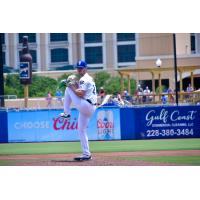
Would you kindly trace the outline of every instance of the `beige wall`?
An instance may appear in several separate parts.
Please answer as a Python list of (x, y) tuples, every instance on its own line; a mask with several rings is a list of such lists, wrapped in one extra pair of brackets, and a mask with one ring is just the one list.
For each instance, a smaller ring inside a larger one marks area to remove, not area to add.
[[(177, 54), (177, 66), (200, 66), (200, 57), (198, 56), (192, 55), (194, 56), (178, 56)], [(148, 68), (156, 67), (156, 58), (143, 60), (138, 60), (136, 64), (138, 68), (143, 68), (141, 67)], [(174, 67), (174, 57), (172, 56), (167, 57), (169, 58), (161, 58), (162, 62), (162, 66), (160, 67)]]
[(199, 66), (200, 69), (200, 57), (198, 56), (186, 56), (188, 57), (183, 57), (179, 58), (179, 56), (177, 60), (177, 65), (180, 66)]
[[(170, 58), (162, 59), (162, 66), (160, 67), (170, 67), (173, 69), (171, 70), (172, 71), (162, 72), (161, 77), (163, 79), (169, 79), (169, 84), (172, 89), (174, 89), (174, 58), (172, 57)], [(182, 57), (178, 56), (177, 59), (177, 65), (180, 66), (199, 66), (199, 70), (200, 68), (200, 57), (196, 56), (198, 57), (192, 56), (194, 57), (188, 56)], [(143, 61), (141, 60), (137, 62), (137, 67), (141, 67), (139, 68), (145, 67), (150, 68), (155, 66), (156, 69), (155, 62), (155, 60), (145, 60)], [(152, 77), (151, 73), (136, 73), (137, 79), (140, 80), (151, 80), (152, 78)], [(196, 77), (199, 77), (199, 75), (196, 75)], [(158, 79), (158, 77), (155, 77), (155, 79)], [(179, 77), (179, 72), (178, 75)]]
[(197, 45), (196, 43), (197, 47), (196, 45), (197, 51), (197, 53), (200, 53), (200, 33), (196, 34), (197, 36)]
[(191, 54), (190, 41), (190, 34), (188, 33), (177, 33), (176, 36), (176, 51), (177, 55), (186, 55)]
[(41, 61), (40, 59), (41, 67), (41, 71), (46, 70), (46, 66), (47, 68), (49, 67), (45, 65), (47, 65), (46, 60), (46, 55), (47, 57), (46, 52), (46, 47), (45, 42), (46, 44), (46, 38), (45, 33), (40, 33), (40, 51), (41, 55), (40, 57)]
[(15, 64), (16, 66), (16, 59), (17, 59), (15, 55), (16, 55), (17, 52), (15, 52), (17, 49), (15, 42), (15, 34), (13, 33), (8, 33), (8, 43), (9, 41), (8, 45), (9, 49), (8, 47), (9, 57), (9, 66), (16, 67)]
[[(156, 59), (159, 58), (162, 60), (162, 67), (171, 67), (173, 70), (166, 72), (162, 72), (161, 77), (163, 79), (169, 79), (169, 83), (170, 87), (174, 88), (174, 67), (173, 34), (171, 33), (140, 33), (139, 36), (139, 54), (136, 60), (136, 68), (149, 68), (156, 67)], [(199, 55), (191, 55), (191, 48), (190, 33), (176, 33), (176, 44), (177, 62), (177, 66), (200, 66), (200, 59)], [(151, 80), (152, 78), (151, 73), (136, 73), (137, 80)], [(155, 79), (159, 79), (156, 76)]]
[(173, 41), (172, 34), (166, 33), (140, 33), (139, 36), (139, 57), (148, 56), (168, 55), (171, 55), (173, 51), (172, 44)]
[(73, 64), (77, 62), (77, 60), (81, 58), (81, 46), (80, 33), (72, 33), (72, 62)]
[(107, 70), (111, 70), (115, 68), (114, 59), (114, 44), (113, 37), (113, 33), (107, 33), (106, 36), (105, 41), (106, 39), (106, 68)]

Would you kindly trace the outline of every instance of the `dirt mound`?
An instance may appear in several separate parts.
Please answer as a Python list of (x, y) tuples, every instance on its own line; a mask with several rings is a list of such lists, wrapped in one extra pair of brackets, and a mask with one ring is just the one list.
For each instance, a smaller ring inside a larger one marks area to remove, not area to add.
[(149, 162), (138, 160), (129, 159), (129, 158), (146, 156), (145, 157), (168, 156), (200, 156), (200, 150), (182, 150), (178, 151), (155, 151), (123, 152), (101, 153), (93, 153), (93, 160), (81, 162), (73, 161), (73, 158), (77, 155), (73, 154), (58, 154), (36, 155), (0, 155), (0, 165), (13, 166), (175, 166), (179, 164), (167, 163)]

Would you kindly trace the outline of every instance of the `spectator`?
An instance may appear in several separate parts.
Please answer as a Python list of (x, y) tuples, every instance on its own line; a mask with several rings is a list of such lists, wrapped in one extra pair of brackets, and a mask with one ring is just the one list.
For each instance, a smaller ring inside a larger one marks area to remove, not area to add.
[(194, 90), (192, 86), (190, 85), (192, 84), (189, 84), (186, 90), (188, 92), (193, 92)]
[(161, 97), (162, 104), (166, 104), (167, 102), (167, 96), (163, 94)]
[(141, 103), (142, 101), (143, 90), (140, 84), (139, 84), (136, 91), (137, 99), (138, 103)]
[(59, 89), (55, 91), (57, 92), (55, 94), (57, 103), (60, 103), (58, 104), (63, 105), (63, 101), (62, 97), (63, 95), (62, 91)]
[(147, 85), (143, 93), (144, 94), (143, 98), (143, 102), (149, 102), (150, 96), (149, 97), (150, 93), (150, 91), (148, 87)]
[(192, 84), (189, 84), (186, 90), (186, 91), (188, 94), (186, 95), (186, 99), (190, 100), (191, 98), (192, 100), (192, 94), (190, 94), (188, 93), (192, 93), (194, 90), (192, 86), (190, 85)]
[(50, 91), (49, 91), (46, 98), (47, 102), (47, 107), (49, 107), (49, 109), (52, 105), (52, 95)]
[(126, 90), (124, 90), (122, 97), (122, 99), (127, 100), (127, 98), (129, 95), (128, 91)]
[(104, 98), (106, 94), (105, 95), (105, 91), (103, 87), (100, 87), (99, 93), (100, 99), (101, 100), (100, 105), (102, 103)]
[(123, 94), (123, 98), (126, 103), (131, 104), (133, 103), (133, 99), (131, 95), (129, 94), (127, 90), (125, 90)]
[(174, 101), (173, 90), (169, 87), (167, 91), (168, 95), (168, 98), (170, 103), (174, 103)]
[(124, 101), (123, 101), (120, 93), (118, 91), (117, 95), (117, 99), (120, 104), (120, 105), (124, 105)]
[(125, 98), (127, 96), (129, 96), (129, 94), (127, 90), (124, 90), (124, 94)]

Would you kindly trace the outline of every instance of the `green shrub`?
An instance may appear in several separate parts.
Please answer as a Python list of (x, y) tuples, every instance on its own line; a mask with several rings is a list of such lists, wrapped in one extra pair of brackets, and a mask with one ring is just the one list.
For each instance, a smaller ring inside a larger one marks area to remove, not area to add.
[[(34, 75), (33, 75), (32, 79), (32, 83), (33, 84), (29, 85), (29, 97), (43, 97), (47, 95), (48, 91), (51, 91), (52, 94), (54, 94), (56, 90), (57, 85), (57, 81), (56, 80), (52, 78)], [(5, 90), (4, 94), (7, 95), (15, 95), (19, 98), (23, 98), (24, 96), (24, 86), (21, 84), (20, 83), (19, 75), (17, 74), (9, 74), (5, 79)]]
[[(54, 97), (56, 90), (58, 87), (59, 82), (64, 79), (67, 79), (68, 76), (72, 74), (72, 73), (66, 74), (68, 73), (65, 73), (56, 80), (52, 78), (43, 76), (33, 75), (32, 79), (32, 83), (29, 87), (29, 97), (45, 97), (49, 91), (51, 92)], [(113, 77), (108, 73), (104, 71), (102, 71), (95, 74), (94, 75), (94, 79), (96, 84), (97, 90), (98, 92), (100, 88), (100, 87), (104, 87), (105, 90), (107, 94), (118, 94), (116, 93), (120, 91), (121, 84), (120, 86), (120, 77), (118, 76)], [(24, 86), (20, 84), (19, 74), (8, 74), (6, 78), (5, 79), (5, 95), (15, 95), (19, 98), (23, 98), (24, 96)], [(135, 80), (131, 79), (131, 90), (132, 94), (134, 93), (135, 89)], [(124, 78), (124, 89), (128, 91), (128, 80)]]

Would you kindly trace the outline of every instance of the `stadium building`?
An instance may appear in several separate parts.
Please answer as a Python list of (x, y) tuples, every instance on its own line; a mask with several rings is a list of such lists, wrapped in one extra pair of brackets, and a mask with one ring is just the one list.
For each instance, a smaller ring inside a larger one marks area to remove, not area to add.
[[(154, 80), (156, 85), (161, 84), (174, 89), (174, 60), (173, 37), (173, 33), (18, 33), (5, 33), (3, 36), (3, 61), (4, 65), (15, 69), (19, 69), (19, 59), (22, 47), (22, 37), (26, 34), (29, 38), (29, 48), (33, 58), (33, 69), (36, 73), (56, 77), (62, 75), (65, 69), (68, 71), (73, 70), (73, 66), (79, 58), (87, 61), (90, 71), (95, 73), (101, 70), (105, 70), (112, 74), (118, 74), (123, 78), (129, 79), (134, 78), (139, 83), (143, 85), (148, 85), (152, 91), (155, 87)], [(176, 33), (176, 46), (178, 73), (179, 90), (185, 90), (190, 81), (194, 88), (200, 88), (200, 83), (199, 79), (200, 73), (200, 33)], [(162, 66), (156, 66), (156, 61), (158, 58), (161, 60)]]

